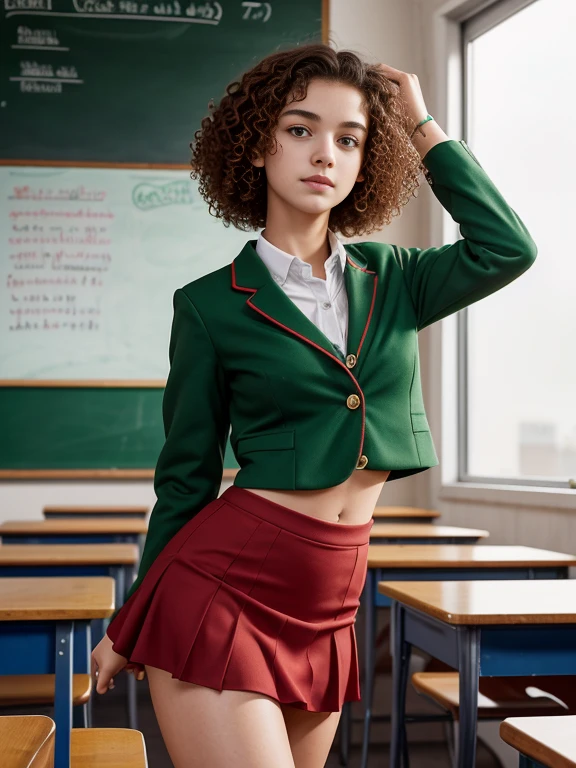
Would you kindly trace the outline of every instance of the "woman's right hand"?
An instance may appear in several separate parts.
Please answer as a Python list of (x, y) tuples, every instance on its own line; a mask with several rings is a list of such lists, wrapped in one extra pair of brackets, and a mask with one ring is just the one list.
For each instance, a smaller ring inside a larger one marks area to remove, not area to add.
[[(114, 676), (126, 666), (129, 660), (114, 651), (112, 647), (113, 643), (106, 633), (103, 638), (93, 650), (91, 656), (91, 672), (93, 681), (96, 687), (96, 692), (101, 694), (105, 693), (110, 689), (114, 688)], [(138, 680), (142, 680), (145, 675), (145, 671), (130, 665), (128, 671), (132, 671)]]

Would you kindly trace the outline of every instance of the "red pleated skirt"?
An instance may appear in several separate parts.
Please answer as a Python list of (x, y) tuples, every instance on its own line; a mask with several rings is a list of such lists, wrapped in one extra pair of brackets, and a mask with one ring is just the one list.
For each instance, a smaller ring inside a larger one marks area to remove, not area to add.
[(359, 672), (354, 624), (366, 575), (370, 531), (373, 523), (347, 525), (317, 519), (271, 501), (238, 486), (231, 486), (206, 506), (171, 539), (149, 569), (141, 583), (109, 625), (107, 633), (113, 642), (113, 649), (134, 664), (148, 665), (169, 671), (174, 678), (219, 690), (246, 690), (265, 694), (280, 702), (310, 711), (339, 711), (345, 701), (360, 701)]

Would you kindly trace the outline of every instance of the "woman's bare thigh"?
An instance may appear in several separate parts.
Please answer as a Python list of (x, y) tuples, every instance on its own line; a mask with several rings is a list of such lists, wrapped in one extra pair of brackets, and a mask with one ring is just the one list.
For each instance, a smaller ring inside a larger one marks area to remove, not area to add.
[(300, 709), (287, 705), (281, 705), (287, 731), (295, 768), (323, 768), (328, 758), (334, 739), (341, 714), (341, 712), (312, 712)]
[(173, 679), (171, 673), (146, 665), (146, 672), (155, 713), (168, 751), (175, 768), (231, 768), (295, 768), (285, 723), (280, 704), (275, 700), (262, 694), (247, 691), (217, 690)]

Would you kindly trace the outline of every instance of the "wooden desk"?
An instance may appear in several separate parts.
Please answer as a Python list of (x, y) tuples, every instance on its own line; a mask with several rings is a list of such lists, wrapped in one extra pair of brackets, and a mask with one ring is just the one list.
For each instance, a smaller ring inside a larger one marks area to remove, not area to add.
[(376, 506), (372, 517), (378, 522), (411, 523), (430, 523), (441, 516), (440, 512), (433, 510), (422, 508), (402, 506)]
[(68, 519), (72, 518), (97, 517), (128, 517), (134, 519), (140, 518), (144, 519), (149, 512), (149, 508), (145, 506), (130, 506), (108, 505), (89, 506), (71, 505), (51, 505), (43, 507), (43, 514), (46, 519), (63, 518)]
[[(0, 546), (0, 577), (108, 576), (114, 579), (115, 587), (115, 606), (121, 606), (124, 602), (127, 590), (132, 584), (135, 578), (140, 555), (137, 544), (74, 544), (12, 544), (8, 546)], [(134, 676), (128, 676), (127, 685), (128, 726), (133, 729), (138, 728), (136, 680)], [(108, 620), (98, 620), (91, 623), (91, 647), (95, 646), (103, 637), (107, 628)], [(81, 715), (90, 723), (89, 705)], [(75, 718), (75, 725), (85, 725)], [(76, 718), (77, 710), (73, 712)]]
[(465, 768), (475, 764), (478, 691), (479, 676), (539, 675), (576, 675), (576, 580), (533, 580), (378, 582), (378, 590), (394, 599), (392, 610), (393, 701), (392, 712), (391, 768), (399, 768), (404, 728), (405, 698), (411, 649), (414, 645), (458, 670), (460, 710), (458, 767)]
[(8, 546), (0, 546), (0, 577), (59, 576), (110, 576), (116, 581), (115, 597), (116, 605), (122, 605), (128, 587), (132, 584), (139, 559), (138, 547), (133, 544), (78, 544), (74, 546), (67, 544), (44, 544), (40, 545), (12, 544)]
[(365, 611), (365, 678), (363, 690), (363, 698), (365, 702), (363, 749), (361, 763), (362, 768), (367, 765), (372, 713), (376, 643), (377, 608), (391, 606), (391, 599), (377, 590), (377, 584), (381, 581), (431, 581), (499, 579), (567, 579), (569, 566), (576, 566), (576, 556), (521, 546), (459, 545), (402, 545), (386, 546), (370, 544), (368, 555), (368, 571), (361, 600)]
[(384, 523), (376, 521), (372, 527), (370, 535), (370, 544), (471, 544), (489, 536), (489, 531), (483, 530), (421, 523), (417, 524), (411, 523)]
[[(0, 578), (0, 674), (55, 674), (54, 720), (56, 724), (55, 768), (70, 768), (70, 734), (72, 723), (72, 672), (90, 673), (90, 641), (89, 622), (94, 619), (110, 617), (114, 610), (114, 582), (110, 577), (46, 578), (31, 577), (27, 578)], [(72, 640), (78, 641), (79, 636), (86, 638), (83, 647), (77, 649), (80, 653), (72, 653)], [(74, 655), (78, 668), (74, 668)]]
[(552, 768), (576, 768), (576, 716), (558, 716), (552, 716), (507, 718), (500, 724), (500, 735), (503, 740), (520, 752), (520, 768), (538, 768), (543, 765)]
[(142, 519), (120, 518), (99, 518), (95, 519), (58, 519), (23, 521), (7, 521), (0, 524), (0, 535), (3, 544), (9, 545), (16, 544), (42, 544), (123, 543), (138, 544), (141, 552), (144, 537), (147, 532), (147, 522)]

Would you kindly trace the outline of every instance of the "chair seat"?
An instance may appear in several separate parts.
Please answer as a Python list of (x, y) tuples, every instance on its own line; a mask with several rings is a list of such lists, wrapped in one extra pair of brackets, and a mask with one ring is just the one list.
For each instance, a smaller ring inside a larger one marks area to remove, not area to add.
[[(576, 714), (576, 678), (572, 676), (522, 676), (520, 677), (480, 677), (479, 682), (478, 717), (486, 719), (528, 715)], [(452, 717), (457, 721), (459, 714), (459, 676), (457, 672), (419, 672), (412, 675), (412, 683), (417, 692), (429, 698), (451, 713)]]
[[(55, 674), (42, 674), (40, 675), (10, 675), (0, 676), (0, 706), (15, 706), (29, 704), (50, 704), (54, 702)], [(92, 684), (90, 674), (74, 674), (73, 679), (73, 705), (85, 704), (89, 700)]]
[(2, 768), (49, 768), (53, 767), (54, 755), (55, 723), (51, 718), (41, 715), (12, 715), (8, 716), (0, 716), (0, 747)]
[(137, 730), (121, 728), (73, 728), (71, 732), (71, 768), (147, 768), (148, 765), (143, 734)]

